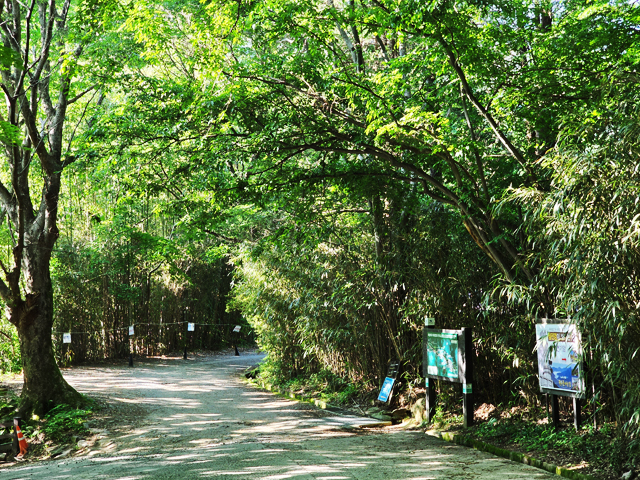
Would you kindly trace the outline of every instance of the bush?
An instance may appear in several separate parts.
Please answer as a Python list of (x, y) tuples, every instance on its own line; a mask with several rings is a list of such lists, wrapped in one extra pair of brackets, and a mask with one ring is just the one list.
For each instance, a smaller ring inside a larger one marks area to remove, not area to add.
[(0, 373), (17, 373), (22, 370), (22, 366), (19, 341), (16, 329), (4, 318), (0, 318)]
[(69, 439), (73, 435), (83, 434), (88, 433), (84, 423), (91, 412), (90, 410), (75, 409), (67, 405), (63, 404), (55, 407), (46, 415), (44, 424), (42, 431), (47, 438), (55, 442), (63, 442)]

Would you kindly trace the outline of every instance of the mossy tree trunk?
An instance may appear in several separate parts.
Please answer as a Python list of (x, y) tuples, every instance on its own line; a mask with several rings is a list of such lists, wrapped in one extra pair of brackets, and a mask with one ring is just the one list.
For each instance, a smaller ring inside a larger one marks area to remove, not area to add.
[(4, 238), (10, 239), (12, 255), (7, 259), (0, 259), (0, 267), (5, 276), (0, 282), (0, 296), (4, 302), (9, 320), (17, 328), (21, 346), (24, 380), (20, 409), (23, 413), (44, 413), (56, 404), (65, 403), (76, 405), (83, 399), (63, 378), (54, 358), (52, 340), (53, 308), (53, 292), (50, 273), (50, 258), (59, 233), (57, 223), (62, 169), (72, 160), (63, 156), (63, 150), (68, 142), (62, 135), (69, 105), (84, 95), (71, 96), (71, 79), (76, 75), (75, 66), (83, 48), (82, 44), (69, 45), (65, 43), (70, 0), (57, 4), (55, 0), (46, 1), (36, 0), (25, 3), (0, 1), (0, 36), (2, 42), (0, 59), (6, 68), (0, 70), (5, 109), (0, 112), (0, 139), (9, 176), (0, 183), (0, 203), (2, 207), (2, 228), (6, 228)]

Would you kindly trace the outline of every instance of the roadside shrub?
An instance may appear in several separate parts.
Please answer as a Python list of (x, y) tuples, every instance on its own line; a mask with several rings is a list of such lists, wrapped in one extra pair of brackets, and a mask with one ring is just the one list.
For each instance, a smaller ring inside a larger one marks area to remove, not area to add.
[(65, 404), (55, 406), (46, 416), (44, 425), (41, 430), (45, 435), (46, 438), (56, 442), (63, 442), (73, 435), (83, 434), (87, 433), (87, 429), (84, 424), (87, 418), (90, 414), (92, 410), (75, 409)]
[(22, 370), (22, 366), (19, 341), (16, 329), (4, 318), (0, 318), (0, 374), (5, 373), (17, 373)]

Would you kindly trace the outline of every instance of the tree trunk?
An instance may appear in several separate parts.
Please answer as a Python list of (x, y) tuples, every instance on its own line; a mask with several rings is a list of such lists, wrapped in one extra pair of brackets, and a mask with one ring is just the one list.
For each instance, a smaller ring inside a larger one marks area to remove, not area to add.
[(58, 367), (54, 356), (52, 340), (53, 310), (53, 292), (48, 267), (32, 274), (31, 279), (34, 284), (39, 284), (38, 294), (28, 295), (23, 309), (10, 315), (18, 314), (21, 318), (18, 324), (18, 329), (23, 365), (24, 382), (19, 408), (21, 412), (31, 412), (41, 415), (47, 412), (55, 405), (64, 404), (79, 406), (83, 401), (82, 396), (73, 389), (64, 379)]

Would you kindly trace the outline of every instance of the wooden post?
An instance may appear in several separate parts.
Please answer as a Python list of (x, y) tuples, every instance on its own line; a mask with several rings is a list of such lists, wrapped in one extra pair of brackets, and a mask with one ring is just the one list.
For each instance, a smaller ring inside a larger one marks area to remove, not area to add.
[(435, 380), (427, 377), (428, 358), (427, 353), (428, 329), (433, 329), (435, 325), (431, 325), (423, 328), (423, 375), (425, 378), (426, 395), (425, 400), (425, 419), (428, 424), (432, 422), (436, 412), (436, 400)]
[(546, 416), (549, 423), (550, 418), (549, 413), (549, 394), (547, 393), (545, 393), (546, 407)]
[(464, 354), (462, 367), (464, 367), (463, 375), (463, 425), (465, 429), (473, 425), (474, 417), (474, 411), (473, 390), (472, 386), (473, 382), (473, 352), (472, 329), (470, 328), (463, 327), (462, 331), (464, 346)]
[(560, 425), (559, 414), (559, 405), (558, 396), (556, 395), (551, 394), (552, 414), (552, 422), (554, 429), (558, 430)]

